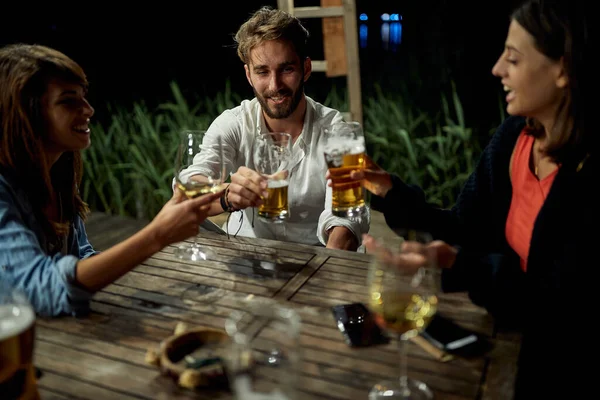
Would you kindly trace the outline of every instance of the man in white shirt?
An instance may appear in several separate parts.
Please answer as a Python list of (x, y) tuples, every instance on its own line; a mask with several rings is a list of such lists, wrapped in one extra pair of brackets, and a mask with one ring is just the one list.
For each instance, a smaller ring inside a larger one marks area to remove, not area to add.
[[(228, 231), (239, 235), (282, 240), (348, 250), (357, 250), (363, 233), (368, 233), (370, 216), (368, 211), (361, 220), (352, 220), (333, 216), (331, 210), (331, 189), (326, 183), (327, 166), (324, 158), (322, 128), (343, 119), (341, 113), (316, 102), (304, 94), (304, 85), (311, 73), (312, 68), (306, 45), (309, 34), (298, 19), (283, 11), (263, 7), (241, 26), (235, 37), (238, 55), (243, 62), (247, 78), (256, 96), (253, 100), (244, 100), (239, 106), (225, 111), (214, 120), (205, 134), (204, 143), (210, 143), (221, 137), (224, 148), (224, 160), (227, 171), (235, 171), (231, 177), (231, 183), (220, 200), (213, 202), (209, 215), (235, 211), (228, 219)], [(257, 217), (257, 209), (266, 193), (266, 179), (256, 172), (252, 156), (253, 143), (261, 132), (287, 132), (293, 140), (292, 161), (289, 171), (289, 187), (288, 197), (290, 216), (286, 223), (268, 223)], [(207, 173), (210, 163), (200, 158), (193, 167), (194, 173)]]

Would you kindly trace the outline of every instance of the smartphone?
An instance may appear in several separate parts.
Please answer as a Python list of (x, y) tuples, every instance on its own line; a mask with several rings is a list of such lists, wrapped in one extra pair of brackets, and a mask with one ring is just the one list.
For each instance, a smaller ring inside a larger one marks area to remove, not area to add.
[(377, 324), (372, 314), (364, 304), (360, 303), (351, 303), (353, 304), (338, 305), (331, 308), (338, 328), (342, 334), (347, 344), (353, 347), (362, 347), (388, 343), (389, 339)]
[(473, 355), (481, 353), (487, 350), (491, 344), (482, 336), (475, 332), (461, 326), (450, 319), (441, 315), (435, 314), (429, 324), (421, 334), (421, 336), (437, 347), (449, 353), (464, 355)]

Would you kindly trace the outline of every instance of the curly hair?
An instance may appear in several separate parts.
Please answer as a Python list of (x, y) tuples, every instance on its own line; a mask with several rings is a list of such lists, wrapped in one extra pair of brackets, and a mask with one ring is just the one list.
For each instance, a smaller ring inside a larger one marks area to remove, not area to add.
[(299, 19), (284, 11), (265, 6), (256, 11), (239, 29), (234, 37), (237, 44), (237, 54), (244, 64), (250, 63), (250, 51), (258, 45), (266, 41), (281, 39), (291, 42), (301, 60), (304, 60), (307, 56), (307, 45), (309, 37), (309, 32), (302, 24)]

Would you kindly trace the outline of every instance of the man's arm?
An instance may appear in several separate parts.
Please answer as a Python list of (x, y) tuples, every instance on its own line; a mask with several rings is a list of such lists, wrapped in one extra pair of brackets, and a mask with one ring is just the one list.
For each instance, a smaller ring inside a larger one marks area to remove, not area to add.
[(326, 248), (356, 251), (358, 247), (358, 240), (354, 234), (351, 230), (343, 226), (335, 226), (328, 231), (329, 235)]

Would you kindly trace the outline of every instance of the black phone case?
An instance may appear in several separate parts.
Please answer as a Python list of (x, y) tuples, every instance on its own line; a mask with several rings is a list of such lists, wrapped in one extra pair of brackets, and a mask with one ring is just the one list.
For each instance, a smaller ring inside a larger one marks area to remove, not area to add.
[(376, 323), (372, 315), (365, 305), (361, 303), (353, 303), (351, 304), (340, 305), (332, 307), (332, 311), (338, 328), (344, 337), (347, 344), (354, 347), (362, 347), (388, 343), (389, 339)]
[(436, 313), (421, 335), (421, 336), (437, 347), (446, 352), (458, 355), (467, 356), (475, 356), (483, 353), (490, 349), (491, 344), (482, 335), (461, 326), (450, 319)]

